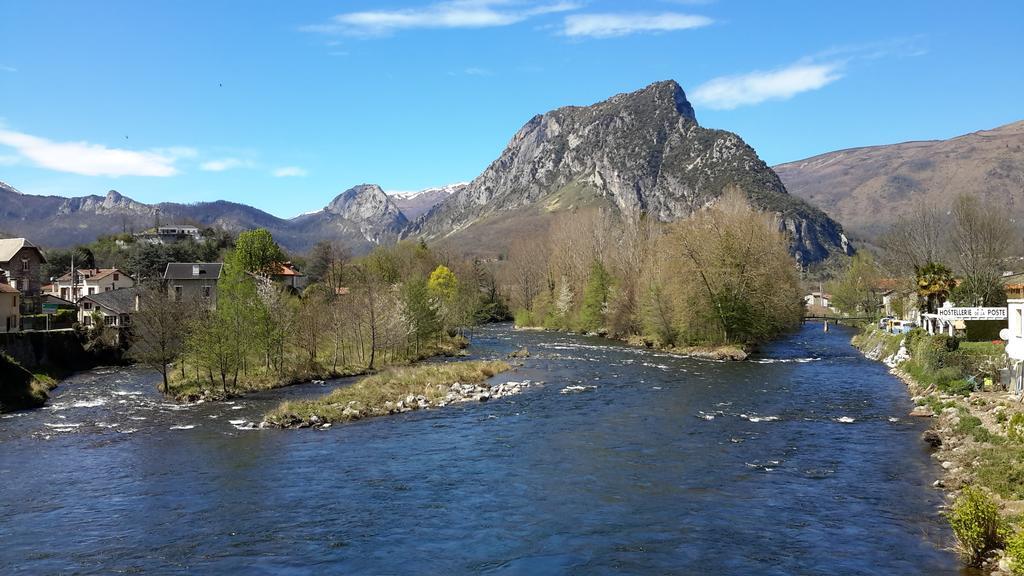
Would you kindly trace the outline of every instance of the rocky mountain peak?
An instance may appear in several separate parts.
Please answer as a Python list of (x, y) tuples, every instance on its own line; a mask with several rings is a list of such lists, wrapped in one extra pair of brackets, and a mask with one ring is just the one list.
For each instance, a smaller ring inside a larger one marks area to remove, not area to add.
[(348, 232), (356, 232), (367, 241), (375, 244), (397, 236), (408, 220), (389, 195), (385, 193), (381, 187), (375, 184), (360, 184), (345, 191), (333, 199), (321, 212), (298, 217), (295, 221), (307, 226), (314, 220), (318, 220), (323, 225)]
[(668, 80), (588, 106), (567, 106), (534, 117), (517, 132), (501, 155), (476, 179), (417, 220), (406, 234), (435, 239), (471, 233), (475, 238), (488, 236), (485, 230), (470, 231), (498, 224), (510, 229), (509, 218), (542, 219), (554, 212), (588, 206), (609, 206), (622, 215), (644, 214), (666, 222), (684, 218), (716, 202), (728, 188), (742, 190), (755, 207), (778, 214), (793, 238), (793, 250), (806, 262), (818, 261), (833, 253), (849, 253), (840, 227), (820, 211), (789, 195), (775, 174), (737, 134), (700, 127), (682, 89), (676, 81)]
[(398, 219), (404, 223), (405, 218), (392, 200), (378, 184), (360, 184), (349, 189), (340, 194), (325, 207), (326, 212), (352, 220), (378, 219), (382, 217)]
[(601, 104), (620, 106), (625, 108), (642, 109), (668, 110), (673, 109), (683, 117), (696, 122), (696, 117), (692, 106), (687, 99), (684, 90), (675, 80), (666, 80), (653, 83), (638, 91), (616, 95)]

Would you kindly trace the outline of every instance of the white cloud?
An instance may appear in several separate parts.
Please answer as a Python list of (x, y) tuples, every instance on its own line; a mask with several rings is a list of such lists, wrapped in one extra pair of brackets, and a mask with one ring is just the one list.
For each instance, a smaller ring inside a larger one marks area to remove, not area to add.
[(490, 69), (479, 67), (469, 67), (457, 72), (449, 72), (448, 75), (451, 76), (465, 75), (468, 76), (492, 76), (495, 74)]
[(5, 65), (0, 65), (0, 71), (13, 73), (18, 71), (18, 69), (14, 67)]
[(786, 100), (799, 93), (819, 89), (841, 78), (840, 63), (797, 63), (786, 67), (770, 71), (756, 71), (744, 74), (715, 78), (697, 87), (691, 94), (691, 101), (696, 105), (719, 110), (729, 110), (742, 106), (758, 104), (768, 100)]
[(697, 28), (710, 25), (714, 22), (710, 17), (671, 12), (657, 14), (622, 14), (602, 13), (569, 15), (565, 18), (563, 34), (572, 37), (610, 38), (639, 33), (676, 31)]
[(565, 1), (540, 4), (530, 2), (525, 3), (514, 0), (448, 0), (417, 8), (390, 10), (375, 10), (345, 13), (334, 16), (325, 24), (306, 26), (302, 30), (331, 34), (372, 35), (386, 35), (400, 30), (424, 29), (486, 28), (512, 25), (539, 15), (568, 11), (579, 7), (577, 3)]
[(309, 173), (303, 168), (295, 166), (285, 166), (273, 170), (272, 174), (276, 177), (303, 177)]
[(92, 176), (151, 176), (164, 177), (176, 175), (179, 171), (174, 165), (178, 159), (194, 153), (192, 148), (174, 148), (146, 151), (138, 151), (108, 147), (83, 141), (73, 142), (56, 142), (40, 137), (0, 128), (0, 144), (15, 149), (20, 156), (41, 167), (57, 171)]
[(200, 169), (204, 171), (215, 172), (220, 172), (236, 168), (250, 165), (250, 162), (235, 158), (223, 158), (200, 163)]

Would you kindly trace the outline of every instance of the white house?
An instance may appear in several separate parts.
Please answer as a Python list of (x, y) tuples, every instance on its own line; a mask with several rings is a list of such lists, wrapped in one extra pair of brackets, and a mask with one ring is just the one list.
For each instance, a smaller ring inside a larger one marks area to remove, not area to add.
[(20, 321), (20, 311), (19, 307), (20, 299), (20, 292), (8, 284), (0, 281), (0, 332), (7, 333), (19, 331)]
[(831, 301), (832, 296), (824, 291), (815, 291), (808, 294), (804, 297), (805, 304), (808, 311), (813, 311), (817, 308), (819, 312), (823, 309), (833, 313), (838, 311), (832, 306)]
[(154, 244), (172, 244), (185, 239), (190, 238), (197, 242), (202, 241), (202, 234), (198, 227), (185, 225), (159, 226), (154, 233), (153, 231), (137, 233), (133, 235), (137, 240)]
[(1024, 393), (1024, 284), (1009, 284), (1005, 288), (1008, 299), (1008, 320), (1006, 352), (1009, 358), (1011, 371), (1011, 380), (1010, 391), (1018, 395)]
[(78, 302), (78, 320), (82, 325), (90, 327), (94, 325), (94, 314), (98, 313), (104, 325), (109, 327), (120, 328), (130, 326), (132, 314), (140, 309), (141, 289), (132, 287), (114, 290), (83, 296)]
[(116, 268), (94, 269), (76, 269), (73, 282), (71, 271), (54, 280), (50, 294), (71, 302), (77, 302), (81, 297), (135, 286), (135, 279)]

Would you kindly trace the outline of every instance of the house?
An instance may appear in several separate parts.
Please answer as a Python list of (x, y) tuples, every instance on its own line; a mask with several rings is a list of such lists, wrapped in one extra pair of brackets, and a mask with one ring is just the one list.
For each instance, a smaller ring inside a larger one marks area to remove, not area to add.
[(20, 321), (20, 292), (8, 284), (4, 283), (0, 283), (0, 332), (7, 333), (19, 331)]
[(272, 280), (282, 285), (298, 291), (302, 290), (306, 287), (308, 280), (306, 276), (297, 270), (291, 262), (278, 263), (275, 273), (270, 276)]
[(89, 269), (75, 269), (73, 278), (71, 271), (54, 280), (50, 294), (68, 301), (77, 302), (81, 297), (135, 286), (136, 282), (133, 278), (116, 268), (91, 268)]
[(1007, 343), (1006, 352), (1009, 359), (1009, 390), (1019, 396), (1024, 392), (1024, 282), (1015, 284), (1007, 284), (1005, 288), (1007, 296), (1008, 318), (1008, 327), (1005, 334)]
[(201, 230), (198, 227), (185, 225), (159, 226), (154, 230), (133, 234), (138, 241), (156, 244), (172, 244), (187, 239), (191, 239), (197, 242), (203, 241)]
[(885, 316), (898, 320), (916, 323), (920, 323), (920, 312), (918, 302), (918, 297), (916, 291), (907, 289), (891, 289), (882, 292), (882, 308)]
[(822, 313), (826, 312), (837, 313), (838, 311), (831, 304), (831, 295), (823, 291), (815, 291), (805, 295), (804, 299), (806, 308), (809, 313)]
[(101, 318), (104, 326), (116, 328), (123, 328), (131, 325), (131, 315), (139, 310), (141, 297), (141, 287), (132, 287), (84, 295), (78, 302), (78, 321), (84, 326), (91, 327), (95, 325), (94, 315), (98, 314)]
[(169, 292), (174, 297), (175, 301), (207, 301), (210, 308), (216, 308), (217, 283), (221, 276), (223, 263), (169, 263), (165, 270), (163, 278)]
[(0, 271), (4, 272), (0, 276), (6, 276), (6, 282), (25, 296), (30, 297), (39, 295), (41, 287), (41, 266), (47, 261), (40, 249), (24, 238), (11, 238), (9, 239), (0, 239)]

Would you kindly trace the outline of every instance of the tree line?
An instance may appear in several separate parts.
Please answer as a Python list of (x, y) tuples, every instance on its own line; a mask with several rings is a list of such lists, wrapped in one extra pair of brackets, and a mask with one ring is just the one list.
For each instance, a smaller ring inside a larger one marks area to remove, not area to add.
[(180, 388), (215, 391), (224, 394), (298, 380), (373, 370), (384, 364), (405, 362), (433, 354), (450, 345), (464, 327), (506, 315), (492, 274), (484, 263), (460, 260), (432, 250), (422, 243), (408, 242), (378, 247), (366, 256), (354, 258), (342, 247), (326, 242), (319, 244), (308, 259), (311, 283), (300, 292), (272, 281), (271, 276), (286, 256), (266, 229), (242, 232), (227, 255), (217, 288), (215, 307), (203, 301), (178, 302), (163, 286), (149, 285), (142, 298), (143, 305), (133, 318), (132, 357), (162, 373), (164, 391)]
[(664, 225), (648, 217), (619, 217), (603, 210), (557, 215), (548, 232), (517, 240), (510, 248), (504, 274), (518, 325), (605, 334), (622, 339), (639, 339), (664, 347), (693, 345), (744, 344), (766, 340), (798, 323), (803, 312), (798, 268), (789, 251), (789, 241), (775, 217), (753, 209), (739, 190), (731, 190), (715, 206), (698, 211), (690, 218)]
[(974, 194), (960, 194), (947, 207), (921, 203), (911, 213), (902, 217), (880, 238), (878, 256), (866, 250), (858, 253), (828, 286), (834, 305), (844, 312), (878, 314), (884, 290), (896, 289), (916, 293), (919, 309), (933, 313), (946, 299), (962, 306), (982, 306), (1001, 307), (1007, 305), (1002, 275), (1014, 265), (1011, 259), (1024, 253), (1020, 225), (1012, 220), (1003, 208)]

